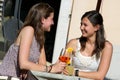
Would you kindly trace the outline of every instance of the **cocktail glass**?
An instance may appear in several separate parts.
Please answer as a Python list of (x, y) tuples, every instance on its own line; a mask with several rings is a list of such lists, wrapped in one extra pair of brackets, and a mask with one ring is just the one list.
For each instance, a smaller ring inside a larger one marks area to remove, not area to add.
[(73, 49), (71, 48), (64, 49), (64, 47), (61, 51), (59, 59), (61, 61), (67, 63), (67, 64), (66, 68), (65, 68), (68, 73), (68, 75), (73, 75), (74, 68), (71, 63), (71, 59), (73, 59), (71, 57)]

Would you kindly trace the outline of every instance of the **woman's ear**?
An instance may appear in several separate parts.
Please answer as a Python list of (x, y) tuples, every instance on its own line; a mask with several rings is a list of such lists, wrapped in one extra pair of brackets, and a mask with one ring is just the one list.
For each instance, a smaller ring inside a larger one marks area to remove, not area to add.
[(41, 21), (44, 25), (45, 19), (46, 18), (43, 18), (42, 17)]
[(97, 32), (100, 28), (100, 25), (96, 25), (95, 27)]

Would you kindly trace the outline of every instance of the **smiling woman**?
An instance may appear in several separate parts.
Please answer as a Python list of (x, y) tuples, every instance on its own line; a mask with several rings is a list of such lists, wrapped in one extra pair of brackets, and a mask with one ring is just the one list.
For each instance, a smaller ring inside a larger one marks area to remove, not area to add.
[[(106, 40), (105, 37), (104, 26), (103, 22), (103, 18), (101, 14), (98, 11), (92, 10), (84, 13), (81, 19), (81, 22), (80, 29), (82, 33), (81, 37), (79, 38), (71, 39), (68, 43), (66, 47), (69, 48), (69, 47), (73, 48), (73, 65), (75, 69), (73, 75), (80, 77), (91, 79), (100, 80), (104, 80), (105, 77), (109, 69), (113, 52), (113, 47), (110, 41)], [(65, 74), (68, 74), (66, 71)]]
[(19, 32), (19, 33), (15, 41), (10, 47), (7, 52), (3, 60), (1, 65), (0, 66), (0, 75), (3, 76), (9, 76), (17, 78), (24, 80), (29, 75), (27, 75), (30, 70), (40, 71), (56, 73), (61, 73), (66, 65), (66, 63), (59, 61), (58, 61), (54, 64), (51, 66), (47, 66), (46, 61), (46, 56), (44, 47), (45, 39), (44, 33), (45, 31), (49, 32), (51, 27), (54, 23), (53, 19), (54, 17), (54, 9), (47, 3), (45, 3), (41, 2), (36, 4), (31, 7), (26, 17), (23, 25)]
[(21, 13), (21, 19), (23, 22), (26, 15), (28, 12), (28, 11), (33, 4), (40, 2), (45, 2), (49, 4), (53, 7), (55, 11), (54, 16), (54, 25), (51, 25), (54, 27), (52, 27), (50, 32), (45, 32), (45, 38), (46, 36), (45, 40), (45, 44), (46, 58), (48, 62), (52, 62), (52, 58), (54, 49), (55, 42), (55, 38), (57, 27), (59, 12), (60, 8), (61, 0), (22, 0)]
[[(21, 5), (20, 14), (20, 19), (23, 23), (25, 20), (25, 18), (28, 12), (31, 7), (32, 6), (37, 3), (41, 2), (45, 2), (49, 4), (53, 7), (55, 11), (54, 16), (54, 25), (51, 25), (54, 27), (51, 27), (51, 31), (48, 33), (49, 32), (45, 32), (45, 38), (46, 36), (45, 43), (45, 49), (47, 56), (46, 54), (46, 58), (48, 62), (52, 62), (52, 57), (54, 48), (55, 40), (56, 31), (57, 27), (57, 23), (58, 19), (59, 11), (61, 0), (57, 0), (57, 1), (55, 0), (19, 0), (22, 1)], [(3, 17), (5, 21), (10, 20), (8, 19), (13, 18), (14, 12), (15, 7), (14, 7), (16, 4), (15, 0), (5, 0), (4, 11), (4, 15)], [(7, 43), (5, 48), (5, 45), (2, 45), (3, 49), (2, 47), (2, 50), (7, 50), (9, 47), (9, 43)], [(12, 27), (10, 23), (8, 24), (10, 28), (11, 30), (12, 28), (10, 27)], [(15, 28), (18, 28), (16, 25)], [(5, 33), (8, 35), (10, 34)], [(18, 30), (14, 31), (16, 32)], [(5, 43), (4, 40), (3, 43)], [(2, 32), (1, 35), (3, 34)], [(18, 1), (20, 1), (18, 0), (16, 0)], [(13, 33), (15, 34), (17, 33)], [(11, 36), (13, 36), (12, 34)], [(17, 26), (17, 23), (16, 24)]]

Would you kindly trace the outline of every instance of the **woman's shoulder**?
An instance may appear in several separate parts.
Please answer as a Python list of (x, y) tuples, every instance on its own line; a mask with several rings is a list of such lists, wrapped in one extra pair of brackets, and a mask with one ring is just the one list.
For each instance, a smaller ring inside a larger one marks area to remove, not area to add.
[(22, 39), (25, 38), (23, 39), (29, 38), (27, 39), (32, 39), (34, 35), (34, 31), (33, 27), (29, 26), (25, 26), (24, 29), (23, 27), (19, 35), (20, 39)]
[(26, 26), (21, 30), (26, 31), (34, 31), (33, 27), (31, 26)]
[(75, 39), (71, 39), (67, 44), (67, 47), (70, 47), (74, 49), (75, 51), (78, 44), (78, 39), (77, 38), (73, 38)]
[(105, 53), (112, 53), (113, 49), (113, 46), (111, 42), (107, 41), (106, 40), (105, 45), (103, 51)]
[(113, 46), (111, 42), (110, 41), (106, 41), (105, 44), (105, 48), (113, 48)]
[(25, 26), (24, 29), (23, 27), (20, 33), (22, 35), (30, 35), (34, 34), (34, 30), (33, 27), (29, 26)]
[(20, 45), (21, 40), (24, 39), (24, 40), (27, 39), (32, 39), (34, 35), (34, 30), (31, 26), (27, 26), (23, 28), (22, 28), (15, 42), (15, 44)]
[(74, 44), (78, 42), (79, 39), (77, 38), (73, 38), (75, 39), (71, 39), (69, 42), (70, 44)]

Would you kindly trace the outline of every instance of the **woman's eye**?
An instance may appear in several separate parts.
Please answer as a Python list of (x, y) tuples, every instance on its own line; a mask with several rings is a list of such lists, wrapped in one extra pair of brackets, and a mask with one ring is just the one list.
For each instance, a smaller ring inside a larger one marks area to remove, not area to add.
[(84, 26), (86, 26), (88, 25), (84, 23)]

